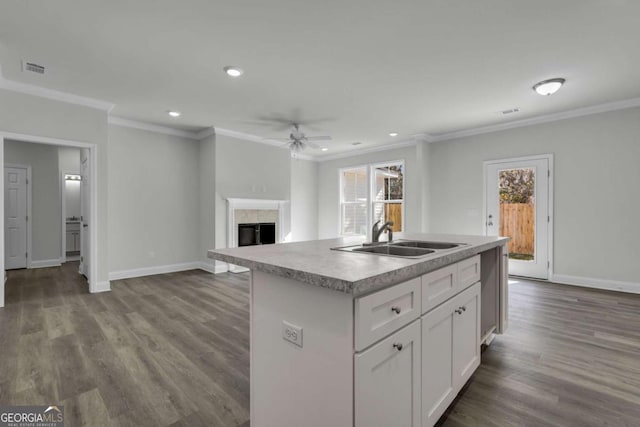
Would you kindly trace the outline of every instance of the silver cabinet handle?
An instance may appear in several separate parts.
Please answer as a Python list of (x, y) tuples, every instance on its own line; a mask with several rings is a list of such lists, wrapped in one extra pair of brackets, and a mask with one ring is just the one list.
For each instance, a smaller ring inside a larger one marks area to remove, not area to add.
[(393, 306), (391, 309), (391, 311), (397, 314), (400, 314), (401, 312), (401, 308), (396, 306)]
[(403, 344), (401, 343), (395, 343), (394, 342), (393, 347), (399, 351), (402, 351), (403, 347)]

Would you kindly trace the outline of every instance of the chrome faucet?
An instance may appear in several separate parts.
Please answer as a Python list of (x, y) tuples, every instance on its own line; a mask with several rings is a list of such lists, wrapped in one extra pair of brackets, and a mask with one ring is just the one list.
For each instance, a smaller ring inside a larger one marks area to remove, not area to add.
[(391, 242), (393, 238), (393, 231), (391, 227), (394, 225), (394, 221), (388, 221), (383, 224), (382, 227), (378, 228), (378, 224), (382, 221), (378, 220), (373, 226), (372, 231), (372, 242), (379, 242), (380, 235), (386, 230), (388, 231), (388, 242)]

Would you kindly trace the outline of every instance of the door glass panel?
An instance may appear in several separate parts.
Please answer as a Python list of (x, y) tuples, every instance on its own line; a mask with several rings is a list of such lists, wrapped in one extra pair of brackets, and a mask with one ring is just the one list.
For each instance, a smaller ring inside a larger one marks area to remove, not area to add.
[(511, 240), (508, 245), (510, 259), (525, 261), (535, 261), (535, 168), (519, 168), (499, 171), (499, 191), (500, 213), (499, 236), (509, 236)]

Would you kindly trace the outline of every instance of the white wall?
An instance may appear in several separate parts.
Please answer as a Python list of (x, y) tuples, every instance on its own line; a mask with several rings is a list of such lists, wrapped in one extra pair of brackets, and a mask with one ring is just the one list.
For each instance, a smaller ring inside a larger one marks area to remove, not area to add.
[(58, 169), (58, 150), (56, 146), (5, 140), (4, 153), (5, 164), (11, 164), (30, 165), (32, 169), (32, 215), (31, 219), (32, 233), (31, 245), (32, 261), (36, 266), (38, 262), (45, 261), (49, 264), (60, 262), (61, 254), (61, 242), (62, 230), (60, 181)]
[(206, 254), (208, 250), (216, 248), (215, 237), (215, 211), (216, 186), (215, 177), (215, 135), (212, 135), (199, 142), (200, 149), (199, 154), (199, 204), (200, 214), (199, 218), (200, 226), (199, 254), (199, 259), (211, 272), (215, 267), (216, 261), (207, 258)]
[(291, 232), (290, 241), (298, 241), (315, 240), (318, 236), (318, 171), (319, 167), (317, 162), (310, 161), (299, 159), (291, 158)]
[(639, 283), (640, 279), (640, 265), (637, 258), (640, 253), (640, 228), (638, 224), (640, 172), (640, 109), (636, 108), (538, 125), (432, 144), (428, 167), (431, 171), (430, 199), (429, 203), (430, 231), (447, 233), (482, 234), (483, 180), (483, 161), (520, 156), (551, 153), (555, 154), (555, 215), (554, 274)]
[(109, 156), (109, 200), (108, 211), (110, 235), (109, 242), (110, 272), (115, 273), (123, 271), (192, 262), (199, 260), (199, 227), (200, 223), (199, 200), (200, 190), (198, 165), (200, 148), (197, 141), (141, 130), (110, 125), (108, 150)]
[[(226, 198), (241, 198), (283, 200), (290, 200), (291, 163), (289, 150), (254, 142), (247, 141), (220, 135), (216, 135), (215, 144), (215, 182), (216, 188), (215, 211), (215, 240), (217, 248), (227, 247), (227, 211)], [(284, 235), (290, 234), (290, 224), (283, 224)]]
[(359, 154), (349, 157), (326, 161), (320, 163), (318, 173), (318, 191), (319, 239), (337, 237), (339, 233), (339, 169), (348, 167), (395, 160), (404, 160), (405, 166), (405, 224), (404, 231), (419, 232), (423, 230), (422, 221), (422, 187), (424, 167), (418, 160), (421, 148), (417, 145), (369, 153)]

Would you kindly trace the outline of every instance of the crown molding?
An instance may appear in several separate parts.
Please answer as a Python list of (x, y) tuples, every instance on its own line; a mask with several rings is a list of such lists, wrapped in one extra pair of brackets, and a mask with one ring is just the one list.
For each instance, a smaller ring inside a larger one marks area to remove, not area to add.
[(428, 142), (438, 142), (478, 135), (529, 126), (597, 114), (638, 107), (640, 107), (640, 98), (633, 98), (627, 100), (611, 102), (588, 107), (584, 107), (557, 113), (542, 115), (530, 118), (498, 124), (439, 134), (433, 134), (429, 135)]
[(216, 134), (215, 129), (214, 127), (209, 127), (201, 131), (196, 134), (195, 135), (198, 140), (202, 140), (206, 138)]
[(122, 118), (113, 116), (108, 116), (108, 124), (124, 127), (142, 130), (190, 139), (195, 140), (199, 140), (198, 133), (186, 131), (178, 129), (132, 120)]
[(1, 66), (0, 68), (0, 89), (2, 89), (25, 94), (49, 99), (88, 107), (105, 111), (108, 113), (114, 108), (115, 104), (105, 101), (82, 96), (54, 90), (31, 84), (23, 83), (7, 79), (3, 76)]
[(388, 145), (383, 145), (369, 148), (365, 149), (357, 149), (354, 151), (352, 151), (319, 157), (314, 158), (319, 162), (329, 161), (337, 159), (353, 157), (369, 153), (387, 151), (407, 147), (414, 146), (418, 144), (424, 140), (421, 138), (411, 138), (413, 139), (406, 140), (396, 143)]

